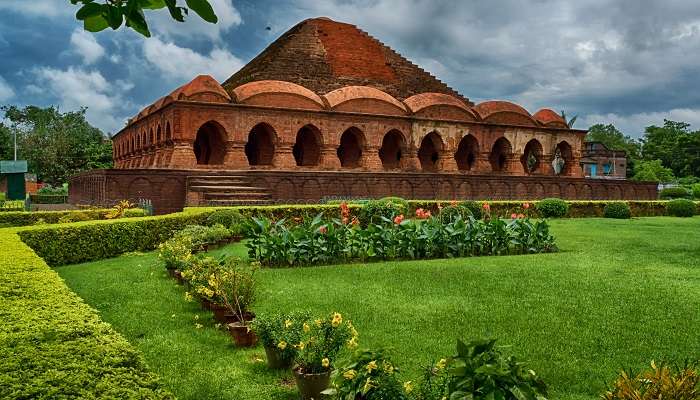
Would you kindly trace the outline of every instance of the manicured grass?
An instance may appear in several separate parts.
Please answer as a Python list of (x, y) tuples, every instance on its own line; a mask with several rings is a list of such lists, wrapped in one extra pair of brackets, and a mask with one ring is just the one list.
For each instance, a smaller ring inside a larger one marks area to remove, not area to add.
[[(352, 319), (360, 333), (361, 346), (389, 346), (406, 379), (415, 379), (421, 366), (451, 354), (456, 339), (493, 335), (546, 379), (556, 399), (594, 399), (622, 366), (645, 367), (650, 360), (700, 358), (700, 261), (700, 217), (689, 219), (659, 217), (628, 220), (583, 219), (551, 221), (561, 252), (555, 254), (383, 263), (289, 269), (270, 269), (261, 271), (261, 295), (255, 310), (258, 314), (275, 310), (310, 310), (321, 315), (335, 310)], [(286, 399), (296, 396), (293, 388), (284, 387), (289, 374), (269, 372), (264, 366), (262, 349), (248, 350), (233, 349), (226, 333), (215, 330), (208, 313), (199, 311), (197, 304), (184, 302), (184, 290), (168, 278), (154, 254), (141, 254), (56, 269), (69, 285), (142, 351), (149, 365), (179, 398)], [(240, 244), (218, 251), (242, 255), (246, 252)], [(195, 327), (196, 322), (205, 322), (202, 330)]]

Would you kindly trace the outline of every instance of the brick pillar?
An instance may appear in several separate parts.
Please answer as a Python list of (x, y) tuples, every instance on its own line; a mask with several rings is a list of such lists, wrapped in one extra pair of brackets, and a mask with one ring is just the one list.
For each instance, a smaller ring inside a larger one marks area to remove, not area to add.
[(470, 172), (476, 174), (486, 174), (492, 172), (492, 167), (490, 161), (490, 152), (481, 152), (476, 155), (475, 163), (473, 167)]
[[(554, 154), (543, 154), (540, 158), (540, 166), (539, 173), (546, 175), (550, 175), (555, 176), (556, 174), (552, 165), (554, 158)], [(561, 174), (564, 176), (564, 173)]]
[(160, 168), (162, 164), (162, 155), (163, 151), (162, 146), (158, 145), (155, 150), (154, 160), (152, 164), (152, 167), (156, 168)]
[(296, 162), (294, 158), (292, 150), (293, 144), (287, 143), (281, 143), (275, 147), (275, 154), (273, 160), (273, 164), (275, 168), (279, 169), (292, 170), (297, 168)]
[(337, 154), (337, 147), (333, 145), (324, 145), (321, 149), (321, 154), (320, 165), (322, 169), (334, 170), (338, 170), (341, 168), (341, 164)]
[(169, 162), (168, 167), (173, 168), (195, 168), (197, 164), (196, 157), (193, 150), (193, 146), (192, 142), (184, 140), (185, 141), (179, 140), (181, 141), (174, 141), (173, 148), (170, 161)]
[(420, 162), (417, 154), (418, 149), (412, 147), (407, 149), (405, 156), (401, 159), (401, 165), (402, 169), (409, 171), (421, 171)]
[(249, 167), (248, 160), (245, 153), (245, 142), (239, 141), (227, 141), (225, 145), (226, 151), (224, 158), (224, 164), (227, 168), (236, 169), (248, 169)]
[(515, 175), (522, 176), (527, 175), (520, 160), (520, 155), (513, 153), (509, 155), (508, 154), (506, 163), (507, 167), (507, 175)]
[(379, 156), (379, 147), (373, 146), (368, 146), (363, 149), (362, 160), (362, 164), (361, 162), (363, 168), (372, 171), (382, 171), (383, 167), (382, 162)]
[(458, 172), (458, 166), (456, 161), (454, 157), (454, 153), (449, 150), (445, 150), (440, 152), (439, 156), (440, 166), (438, 169), (438, 172)]
[(170, 163), (172, 152), (172, 144), (165, 144), (161, 152), (160, 167), (165, 168), (163, 167), (167, 167), (171, 164)]
[(584, 177), (583, 169), (582, 168), (580, 164), (580, 157), (574, 155), (571, 161), (567, 161), (567, 163), (571, 163), (570, 170), (569, 174), (566, 176), (579, 177)]

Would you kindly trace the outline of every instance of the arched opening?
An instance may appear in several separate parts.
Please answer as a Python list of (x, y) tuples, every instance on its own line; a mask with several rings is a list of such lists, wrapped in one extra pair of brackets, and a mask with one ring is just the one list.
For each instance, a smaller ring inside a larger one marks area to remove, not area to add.
[(479, 150), (477, 139), (469, 133), (468, 135), (464, 136), (460, 142), (456, 153), (455, 154), (455, 158), (459, 171), (470, 171), (476, 166), (476, 162)]
[(210, 121), (199, 127), (193, 147), (198, 165), (218, 165), (223, 164), (226, 150), (225, 147), (225, 141), (226, 135), (224, 129), (216, 122)]
[(149, 146), (154, 144), (155, 142), (155, 137), (154, 130), (151, 128), (149, 132), (148, 140), (148, 144)]
[(509, 141), (505, 138), (501, 136), (494, 144), (489, 158), (490, 164), (491, 162), (492, 171), (497, 172), (506, 172), (509, 168), (508, 163), (510, 158), (512, 154), (512, 147)]
[(443, 143), (439, 134), (435, 132), (431, 132), (422, 139), (418, 153), (418, 157), (423, 171), (437, 171), (439, 166), (440, 153), (443, 148)]
[(166, 123), (165, 137), (166, 141), (168, 141), (172, 139), (172, 134), (169, 122)]
[(340, 161), (341, 167), (348, 168), (356, 168), (361, 166), (362, 156), (362, 150), (364, 143), (364, 134), (357, 128), (351, 127), (342, 134), (340, 140), (340, 145), (337, 150), (337, 155)]
[(531, 139), (526, 145), (524, 149), (523, 155), (521, 157), (521, 163), (525, 172), (528, 174), (533, 174), (540, 173), (543, 169), (542, 157), (543, 153), (542, 145), (535, 139)]
[(321, 139), (319, 130), (311, 125), (306, 125), (297, 132), (295, 145), (293, 147), (293, 153), (297, 166), (314, 166), (319, 164), (321, 149)]
[(274, 147), (275, 135), (274, 130), (269, 124), (261, 123), (255, 126), (249, 133), (247, 142), (245, 146), (245, 152), (249, 165), (253, 166), (258, 165), (272, 165), (274, 157)]
[(382, 141), (382, 145), (379, 151), (379, 155), (384, 169), (395, 169), (400, 168), (402, 156), (406, 146), (404, 136), (397, 130), (392, 130), (385, 135)]
[(156, 131), (156, 141), (159, 145), (162, 141), (162, 132), (161, 127), (159, 124)]
[(563, 161), (563, 165), (561, 171), (559, 175), (567, 176), (571, 175), (574, 167), (573, 160), (573, 150), (570, 144), (565, 141), (561, 141), (556, 147), (554, 156), (556, 160), (557, 154)]

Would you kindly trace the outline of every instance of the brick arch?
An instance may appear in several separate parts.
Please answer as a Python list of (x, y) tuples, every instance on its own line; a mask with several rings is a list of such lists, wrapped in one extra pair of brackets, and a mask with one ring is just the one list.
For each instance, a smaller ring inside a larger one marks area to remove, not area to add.
[(340, 137), (340, 144), (337, 150), (337, 155), (342, 168), (356, 168), (362, 166), (362, 161), (363, 149), (366, 144), (366, 139), (364, 133), (358, 128), (353, 126), (345, 130)]
[(197, 131), (193, 145), (193, 149), (198, 165), (219, 165), (223, 164), (226, 151), (226, 142), (227, 134), (225, 128), (219, 123), (213, 120), (210, 120), (201, 125)]
[(510, 169), (510, 160), (512, 157), (512, 145), (509, 140), (504, 137), (500, 137), (493, 144), (489, 158), (492, 171), (497, 172), (508, 172)]
[(460, 141), (457, 150), (454, 155), (459, 171), (470, 171), (476, 167), (477, 158), (479, 153), (479, 143), (475, 136), (471, 134), (466, 134)]
[(408, 147), (405, 135), (399, 129), (392, 129), (384, 135), (379, 151), (379, 155), (383, 168), (388, 170), (401, 168), (401, 160), (408, 151)]
[(274, 185), (276, 195), (275, 195), (277, 199), (284, 200), (291, 200), (295, 199), (296, 193), (296, 185), (289, 179), (281, 179), (278, 183)]
[(171, 126), (169, 121), (167, 121), (166, 124), (165, 133), (165, 137), (166, 141), (171, 141), (172, 139), (172, 135)]
[(156, 129), (156, 143), (161, 143), (163, 138), (162, 137), (162, 130), (161, 125), (159, 122)]
[(555, 148), (553, 154), (559, 152), (561, 156), (565, 162), (562, 171), (560, 175), (565, 176), (572, 176), (574, 169), (573, 147), (565, 140), (558, 142)]
[(149, 146), (154, 144), (155, 142), (155, 132), (152, 126), (149, 130), (148, 143)]
[(293, 147), (293, 155), (296, 162), (297, 166), (315, 166), (319, 165), (321, 156), (322, 136), (320, 130), (312, 124), (309, 124), (302, 127), (297, 133), (295, 143)]
[(422, 171), (426, 171), (435, 172), (439, 170), (440, 154), (443, 150), (445, 146), (444, 142), (440, 134), (435, 131), (432, 131), (422, 138), (420, 146), (418, 150), (418, 157)]
[(277, 135), (275, 130), (270, 124), (262, 122), (257, 124), (249, 131), (247, 141), (245, 145), (244, 150), (249, 166), (264, 165), (272, 165), (274, 161), (275, 149), (275, 144), (277, 141)]
[(321, 198), (324, 196), (321, 192), (321, 186), (318, 180), (314, 179), (307, 179), (302, 185), (302, 190), (303, 198)]
[(526, 174), (539, 174), (543, 172), (545, 168), (543, 157), (543, 146), (538, 140), (533, 138), (526, 144), (520, 159), (523, 169)]

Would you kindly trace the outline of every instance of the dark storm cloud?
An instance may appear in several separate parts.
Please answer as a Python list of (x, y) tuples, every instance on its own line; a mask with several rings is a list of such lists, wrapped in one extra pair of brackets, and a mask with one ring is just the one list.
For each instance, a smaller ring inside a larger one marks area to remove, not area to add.
[[(544, 106), (581, 115), (579, 127), (598, 122), (614, 122), (634, 136), (641, 134), (644, 126), (669, 118), (684, 119), (698, 126), (700, 119), (700, 4), (696, 0), (673, 1), (591, 0), (584, 1), (508, 0), (495, 1), (361, 0), (238, 1), (214, 0), (223, 21), (217, 27), (190, 21), (183, 25), (173, 24), (164, 13), (153, 18), (155, 38), (146, 40), (130, 32), (106, 32), (93, 36), (105, 55), (87, 37), (77, 36), (72, 7), (55, 7), (55, 0), (36, 0), (28, 11), (20, 0), (2, 0), (0, 18), (0, 80), (13, 90), (0, 93), (14, 93), (11, 102), (46, 104), (56, 102), (70, 107), (82, 101), (92, 101), (94, 123), (114, 131), (128, 116), (197, 73), (210, 72), (220, 80), (261, 51), (271, 41), (302, 19), (321, 15), (356, 24), (475, 101), (498, 98), (516, 101), (532, 111)], [(93, 94), (75, 98), (60, 92), (68, 87), (50, 77), (59, 76)], [(79, 79), (80, 73), (88, 74), (83, 83)]]

